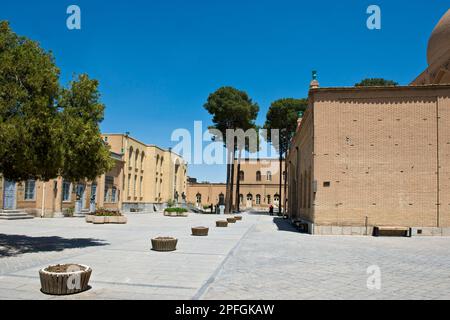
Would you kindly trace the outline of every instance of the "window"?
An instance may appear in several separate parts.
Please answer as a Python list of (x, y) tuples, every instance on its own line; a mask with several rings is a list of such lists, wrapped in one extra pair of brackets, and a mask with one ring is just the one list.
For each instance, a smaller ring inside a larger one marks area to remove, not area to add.
[(136, 150), (135, 159), (135, 168), (137, 169), (139, 168), (138, 164), (139, 154), (139, 149)]
[(134, 180), (133, 190), (133, 194), (136, 198), (137, 194), (136, 192), (137, 190), (137, 175), (135, 175)]
[(111, 202), (113, 203), (117, 202), (117, 189), (116, 187), (112, 187), (111, 192)]
[(142, 197), (143, 191), (143, 178), (141, 175), (140, 179), (140, 183), (139, 192), (140, 197)]
[(272, 181), (272, 175), (271, 171), (267, 171), (267, 176), (266, 177), (267, 181)]
[(240, 181), (244, 181), (245, 177), (245, 175), (244, 171), (240, 171), (239, 174), (239, 179)]
[(131, 174), (129, 174), (128, 177), (128, 188), (127, 193), (129, 198), (131, 195)]
[(256, 204), (259, 205), (261, 204), (261, 196), (262, 195), (258, 194), (256, 196)]
[(252, 194), (248, 194), (247, 197), (247, 201), (252, 201), (253, 199), (253, 198)]
[(261, 181), (261, 173), (262, 172), (258, 171), (256, 173), (256, 181)]
[(331, 186), (331, 182), (327, 181), (323, 183), (323, 186), (326, 187), (330, 187)]
[(275, 194), (274, 197), (274, 201), (275, 203), (279, 203), (280, 198), (278, 194)]
[(132, 164), (133, 150), (132, 146), (131, 148), (130, 146), (129, 153), (129, 166), (133, 165)]
[(269, 195), (267, 195), (267, 203), (270, 204), (271, 204), (271, 196)]
[(67, 181), (63, 181), (63, 189), (62, 193), (63, 201), (66, 202), (70, 201), (70, 195), (71, 183)]
[(219, 196), (219, 205), (223, 205), (225, 202), (225, 198), (223, 193), (222, 192)]
[(25, 192), (24, 199), (29, 201), (30, 200), (34, 200), (35, 198), (35, 180), (27, 180), (25, 183)]
[(197, 204), (201, 204), (202, 202), (202, 197), (200, 193), (199, 192), (196, 196), (196, 200)]

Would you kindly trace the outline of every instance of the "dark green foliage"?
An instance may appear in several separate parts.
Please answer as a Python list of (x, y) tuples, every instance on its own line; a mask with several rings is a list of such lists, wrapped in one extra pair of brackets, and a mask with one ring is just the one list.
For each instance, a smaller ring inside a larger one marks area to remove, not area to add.
[(361, 87), (378, 86), (398, 86), (398, 83), (394, 81), (380, 78), (366, 78), (368, 79), (364, 79), (360, 82), (354, 85), (357, 87)]
[(59, 82), (59, 70), (56, 65), (52, 54), (42, 49), (38, 43), (13, 33), (7, 22), (1, 21), (0, 25), (0, 172), (8, 179), (22, 181), (31, 178), (47, 181), (60, 175), (72, 181), (87, 179), (93, 180), (111, 168), (112, 164), (107, 147), (102, 142), (99, 128), (99, 124), (103, 119), (104, 106), (99, 103), (98, 83), (84, 75), (73, 81), (68, 89), (61, 88)]

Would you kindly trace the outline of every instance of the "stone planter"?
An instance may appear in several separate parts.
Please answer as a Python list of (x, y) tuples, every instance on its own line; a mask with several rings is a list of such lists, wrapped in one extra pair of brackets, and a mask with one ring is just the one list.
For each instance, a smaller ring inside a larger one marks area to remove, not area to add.
[(167, 252), (176, 250), (176, 244), (177, 246), (178, 239), (170, 237), (157, 237), (159, 238), (154, 238), (151, 240), (152, 244), (152, 249), (155, 251)]
[(74, 264), (72, 265), (62, 265), (50, 266), (39, 271), (41, 286), (41, 291), (46, 294), (55, 295), (67, 295), (79, 293), (85, 291), (89, 288), (88, 284), (92, 271), (90, 267), (83, 265)]
[(228, 227), (228, 221), (216, 221), (216, 227)]
[(234, 217), (232, 218), (227, 218), (227, 222), (230, 223), (236, 223), (236, 219)]
[(93, 223), (93, 220), (95, 216), (93, 215), (88, 215), (85, 217), (85, 221), (88, 223)]
[(127, 222), (127, 217), (125, 216), (86, 216), (86, 222), (90, 222), (94, 224), (126, 224)]
[(234, 217), (236, 221), (242, 221), (242, 216), (236, 216)]
[(104, 224), (105, 222), (105, 217), (103, 216), (94, 216), (92, 220), (92, 223), (95, 224)]
[(209, 228), (203, 227), (195, 227), (191, 228), (193, 237), (194, 236), (208, 236)]

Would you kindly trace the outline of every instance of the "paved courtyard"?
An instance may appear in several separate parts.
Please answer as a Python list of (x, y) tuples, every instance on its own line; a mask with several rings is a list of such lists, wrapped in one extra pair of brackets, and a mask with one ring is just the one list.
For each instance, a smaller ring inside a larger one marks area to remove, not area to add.
[[(98, 225), (86, 224), (83, 219), (39, 219), (20, 221), (0, 221), (0, 299), (404, 299), (450, 299), (450, 238), (391, 238), (312, 236), (300, 234), (293, 229), (286, 220), (255, 213), (244, 215), (243, 221), (224, 229), (213, 227), (217, 216), (192, 214), (187, 218), (171, 218), (156, 214), (150, 215), (130, 215), (128, 225)], [(38, 269), (56, 263), (76, 263), (87, 264), (93, 268), (90, 290), (81, 294), (62, 298), (44, 295), (40, 291)], [(150, 250), (150, 238), (157, 236), (174, 236), (179, 239), (178, 250), (170, 253), (159, 253)], [(367, 286), (367, 267), (376, 265), (381, 272), (381, 290), (370, 290)], [(198, 238), (190, 236), (190, 226), (210, 226), (210, 237)]]

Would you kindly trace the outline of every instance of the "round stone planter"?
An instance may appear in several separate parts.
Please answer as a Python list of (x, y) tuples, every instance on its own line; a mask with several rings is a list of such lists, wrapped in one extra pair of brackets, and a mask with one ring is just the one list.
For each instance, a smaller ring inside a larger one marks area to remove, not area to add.
[(216, 227), (228, 227), (228, 221), (216, 221)]
[(234, 217), (232, 218), (227, 218), (227, 222), (230, 223), (236, 223), (236, 219)]
[(90, 267), (84, 265), (74, 264), (67, 264), (65, 265), (58, 265), (50, 266), (39, 271), (41, 286), (41, 291), (46, 294), (53, 295), (69, 295), (79, 293), (85, 291), (89, 288), (88, 284), (92, 271)]
[(191, 228), (193, 237), (194, 236), (208, 236), (209, 228), (205, 227), (195, 227)]
[(125, 216), (86, 216), (86, 222), (96, 224), (126, 224), (127, 222), (127, 217)]
[(152, 244), (152, 250), (157, 251), (164, 252), (175, 251), (178, 240), (178, 239), (170, 237), (157, 237), (159, 238), (154, 238), (151, 240)]
[(234, 217), (236, 221), (242, 221), (242, 216), (236, 216)]

